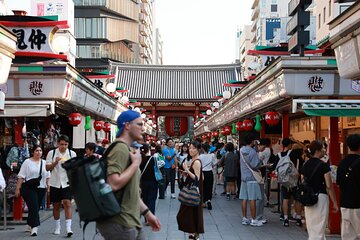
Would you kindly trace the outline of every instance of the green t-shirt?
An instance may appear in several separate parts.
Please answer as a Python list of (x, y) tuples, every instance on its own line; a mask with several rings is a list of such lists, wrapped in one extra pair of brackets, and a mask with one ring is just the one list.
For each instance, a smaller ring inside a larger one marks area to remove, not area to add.
[[(123, 226), (128, 227), (134, 227), (141, 228), (142, 226), (140, 218), (140, 194), (139, 190), (140, 182), (140, 170), (138, 170), (130, 180), (124, 187), (125, 191), (124, 190), (121, 206), (121, 212), (117, 215), (109, 219)], [(122, 174), (127, 167), (130, 161), (129, 156), (130, 150), (128, 146), (124, 143), (118, 143), (114, 147), (109, 154), (107, 159), (108, 163), (107, 170), (107, 174), (110, 175), (116, 173)]]

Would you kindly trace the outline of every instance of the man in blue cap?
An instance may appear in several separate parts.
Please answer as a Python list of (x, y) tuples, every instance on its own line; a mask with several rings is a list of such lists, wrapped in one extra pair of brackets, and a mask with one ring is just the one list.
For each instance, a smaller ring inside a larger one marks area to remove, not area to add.
[(110, 152), (107, 158), (107, 180), (118, 198), (122, 193), (121, 212), (117, 215), (104, 221), (98, 221), (97, 224), (99, 231), (105, 239), (132, 240), (143, 240), (145, 238), (140, 217), (140, 213), (146, 218), (147, 222), (152, 228), (153, 231), (159, 231), (161, 227), (160, 221), (158, 219), (141, 200), (139, 191), (140, 181), (140, 172), (139, 167), (142, 160), (139, 149), (131, 149), (131, 145), (135, 141), (142, 139), (142, 135), (144, 131), (144, 124), (140, 114), (132, 110), (128, 110), (121, 113), (117, 120), (117, 124), (118, 130), (116, 142), (118, 142)]

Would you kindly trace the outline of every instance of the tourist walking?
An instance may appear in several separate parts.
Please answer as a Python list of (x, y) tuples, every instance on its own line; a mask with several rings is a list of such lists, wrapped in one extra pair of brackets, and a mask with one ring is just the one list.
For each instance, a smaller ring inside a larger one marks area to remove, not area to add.
[[(262, 199), (260, 187), (253, 174), (253, 172), (258, 170), (261, 165), (261, 162), (255, 149), (253, 148), (255, 139), (253, 135), (249, 133), (250, 134), (245, 135), (244, 138), (245, 146), (241, 147), (240, 152), (240, 157), (241, 179), (240, 198), (242, 201), (242, 211), (243, 215), (242, 224), (245, 225), (257, 226), (261, 226), (264, 224), (260, 221), (256, 220), (256, 200)], [(250, 210), (251, 220), (247, 218), (247, 205), (248, 201), (250, 204)]]
[(141, 166), (140, 164), (141, 175), (141, 179), (140, 183), (141, 189), (141, 197), (144, 203), (150, 210), (154, 215), (155, 213), (155, 205), (157, 197), (158, 189), (158, 183), (155, 177), (155, 173), (154, 168), (157, 163), (157, 159), (155, 157), (151, 156), (150, 149), (148, 144), (144, 143), (142, 147), (140, 148), (142, 159)]
[(58, 236), (61, 232), (60, 211), (63, 205), (65, 213), (66, 231), (68, 237), (70, 237), (74, 234), (71, 228), (72, 220), (72, 205), (71, 207), (72, 194), (68, 183), (69, 181), (65, 169), (60, 165), (71, 158), (76, 157), (76, 153), (73, 151), (68, 149), (69, 145), (69, 138), (65, 135), (61, 135), (58, 139), (58, 148), (55, 149), (48, 152), (46, 159), (46, 170), (51, 171), (51, 175), (49, 180), (50, 190), (50, 200), (53, 204), (53, 215), (55, 222), (55, 229), (54, 234)]
[(340, 203), (342, 220), (341, 225), (341, 235), (342, 239), (346, 239), (351, 240), (360, 239), (360, 134), (353, 134), (348, 136), (346, 142), (349, 152), (347, 156), (341, 161), (339, 166), (337, 170), (337, 183), (340, 188)]
[(203, 152), (201, 153), (199, 157), (202, 163), (202, 172), (204, 177), (203, 190), (204, 193), (203, 198), (203, 206), (209, 208), (207, 209), (212, 210), (212, 206), (211, 202), (212, 198), (213, 182), (214, 182), (213, 171), (213, 166), (215, 166), (216, 162), (214, 155), (209, 153), (210, 145), (207, 143), (203, 144), (202, 143), (202, 148)]
[(335, 195), (331, 178), (331, 170), (328, 164), (320, 160), (323, 156), (325, 152), (323, 146), (323, 142), (315, 140), (311, 142), (308, 149), (310, 157), (305, 163), (300, 172), (302, 175), (302, 179), (306, 178), (308, 185), (312, 188), (315, 193), (318, 193), (318, 200), (316, 204), (312, 206), (305, 206), (305, 215), (307, 231), (309, 235), (309, 240), (321, 239), (325, 239), (325, 229), (328, 221), (329, 209), (329, 195), (333, 205), (333, 211), (336, 212), (338, 211), (338, 207)]
[[(204, 233), (203, 212), (202, 205), (196, 206), (188, 206), (181, 204), (177, 216), (177, 221), (179, 230), (184, 232), (189, 233), (189, 239), (199, 239), (199, 234)], [(191, 141), (189, 148), (189, 153), (191, 157), (190, 163), (184, 162), (182, 166), (182, 170), (183, 174), (187, 176), (185, 184), (193, 184), (195, 180), (198, 180), (198, 186), (199, 192), (202, 199), (203, 193), (203, 183), (202, 168), (199, 154), (201, 150), (201, 144), (197, 141)]]
[(175, 180), (176, 164), (175, 160), (176, 152), (174, 148), (174, 143), (172, 139), (169, 137), (166, 141), (166, 146), (163, 150), (162, 152), (165, 158), (165, 164), (164, 168), (165, 172), (165, 181), (164, 192), (166, 196), (167, 187), (170, 182), (171, 188), (171, 198), (174, 199), (176, 198), (175, 193)]
[(239, 155), (234, 152), (235, 150), (234, 144), (232, 142), (228, 142), (225, 146), (226, 153), (222, 156), (221, 160), (221, 164), (224, 168), (224, 174), (223, 172), (224, 177), (226, 180), (226, 199), (230, 201), (231, 195), (234, 195), (234, 199), (236, 199), (236, 183), (238, 175)]
[(31, 231), (31, 236), (38, 236), (38, 228), (40, 225), (40, 220), (39, 213), (41, 202), (45, 195), (49, 177), (50, 177), (50, 173), (46, 169), (46, 160), (41, 159), (43, 152), (41, 147), (37, 145), (34, 145), (32, 151), (32, 157), (24, 161), (21, 167), (18, 175), (18, 179), (15, 192), (15, 197), (19, 198), (18, 197), (22, 196), (25, 201), (28, 208), (27, 227), (26, 231)]
[[(157, 144), (155, 147), (155, 152), (153, 156), (157, 159), (158, 166), (160, 171), (163, 176), (163, 179), (165, 179), (165, 172), (164, 168), (165, 164), (165, 158), (162, 154), (162, 148), (160, 144)], [(158, 185), (159, 199), (164, 199), (165, 197), (165, 184), (166, 183), (162, 182), (163, 183)]]
[(139, 167), (142, 160), (139, 149), (131, 149), (130, 147), (133, 142), (142, 139), (142, 135), (144, 131), (144, 124), (140, 114), (136, 111), (128, 110), (121, 113), (117, 120), (118, 133), (116, 141), (118, 142), (109, 153), (107, 159), (108, 164), (107, 169), (107, 181), (119, 199), (122, 194), (122, 200), (120, 205), (121, 209), (120, 213), (108, 219), (96, 222), (97, 227), (102, 236), (107, 240), (143, 240), (145, 237), (140, 218), (141, 215), (145, 217), (147, 223), (151, 226), (154, 231), (159, 231), (161, 227), (159, 220), (155, 216), (143, 202), (140, 197), (140, 172)]

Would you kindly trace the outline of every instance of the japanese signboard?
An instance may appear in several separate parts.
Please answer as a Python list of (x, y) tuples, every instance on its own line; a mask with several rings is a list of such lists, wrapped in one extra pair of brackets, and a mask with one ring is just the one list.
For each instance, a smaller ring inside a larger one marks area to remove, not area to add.
[(12, 27), (11, 31), (17, 36), (17, 51), (38, 52), (48, 52), (52, 53), (51, 42), (50, 42), (55, 31), (54, 26), (49, 27)]

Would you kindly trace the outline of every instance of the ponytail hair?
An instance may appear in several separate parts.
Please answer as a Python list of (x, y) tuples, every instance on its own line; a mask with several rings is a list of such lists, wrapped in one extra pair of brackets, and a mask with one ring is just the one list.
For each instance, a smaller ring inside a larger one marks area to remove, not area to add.
[(323, 145), (322, 141), (319, 140), (315, 140), (311, 142), (308, 147), (306, 151), (306, 152), (308, 156), (308, 157), (312, 157), (315, 153), (317, 151), (321, 151), (323, 149), (324, 145)]

